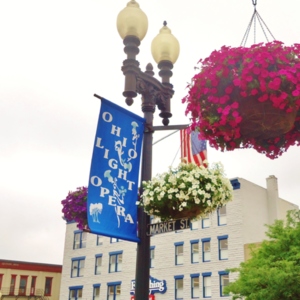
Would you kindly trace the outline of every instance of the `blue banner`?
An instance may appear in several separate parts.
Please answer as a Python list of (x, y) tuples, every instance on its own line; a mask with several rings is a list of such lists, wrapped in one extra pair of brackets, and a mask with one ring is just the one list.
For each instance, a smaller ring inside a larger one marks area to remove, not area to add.
[(112, 237), (118, 238), (130, 241), (139, 242), (137, 235), (137, 203), (140, 162), (141, 160), (141, 151), (145, 120), (139, 116), (107, 100), (102, 98), (101, 101), (101, 106), (96, 134), (93, 152), (88, 189), (87, 211), (88, 219), (88, 225), (92, 233)]

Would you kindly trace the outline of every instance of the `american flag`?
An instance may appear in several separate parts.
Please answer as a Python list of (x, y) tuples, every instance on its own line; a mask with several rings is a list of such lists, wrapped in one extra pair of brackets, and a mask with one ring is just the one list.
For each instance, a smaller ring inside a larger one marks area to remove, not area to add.
[(199, 166), (201, 165), (208, 166), (202, 162), (207, 159), (207, 141), (205, 140), (200, 140), (198, 136), (198, 133), (194, 131), (189, 132), (189, 130), (187, 129), (183, 129), (180, 131), (181, 147), (181, 158), (188, 163), (194, 163), (198, 165)]

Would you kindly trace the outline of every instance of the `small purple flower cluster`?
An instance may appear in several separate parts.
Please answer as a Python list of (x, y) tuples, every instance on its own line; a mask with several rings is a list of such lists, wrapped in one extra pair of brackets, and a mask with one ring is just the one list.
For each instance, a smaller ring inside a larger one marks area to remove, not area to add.
[(63, 208), (62, 210), (65, 220), (71, 222), (69, 221), (74, 221), (77, 223), (77, 227), (82, 230), (86, 228), (87, 228), (87, 187), (79, 187), (73, 192), (70, 191), (65, 199), (61, 201)]

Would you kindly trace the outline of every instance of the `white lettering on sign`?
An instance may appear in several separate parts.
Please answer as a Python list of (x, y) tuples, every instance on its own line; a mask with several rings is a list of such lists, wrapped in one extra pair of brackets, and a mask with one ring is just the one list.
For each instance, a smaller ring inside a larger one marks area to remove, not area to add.
[(150, 230), (149, 234), (151, 235), (156, 234), (168, 232), (175, 231), (175, 221), (170, 221), (168, 222), (153, 224), (150, 225)]
[(190, 228), (190, 220), (188, 219), (181, 219), (177, 220), (174, 220), (165, 222), (157, 223), (152, 224), (148, 225), (148, 235), (153, 235), (163, 233), (171, 232), (177, 230), (181, 230), (185, 229)]
[[(161, 294), (165, 293), (167, 289), (167, 285), (165, 280), (159, 280), (150, 276), (149, 281), (149, 295), (157, 293), (161, 293)], [(130, 294), (133, 295), (135, 294), (135, 280), (132, 280), (131, 283), (131, 289)]]
[[(109, 129), (105, 131), (105, 136), (96, 136), (95, 145), (95, 149), (99, 155), (105, 159), (105, 165), (98, 166), (99, 169), (103, 170), (103, 177), (93, 174), (90, 178), (90, 183), (95, 187), (99, 188), (99, 196), (103, 203), (103, 197), (107, 202), (107, 206), (104, 206), (104, 210), (110, 206), (115, 212), (119, 228), (125, 223), (134, 224), (134, 220), (131, 214), (131, 209), (128, 209), (125, 202), (128, 197), (125, 197), (127, 192), (132, 191), (136, 188), (137, 182), (131, 180), (132, 170), (138, 157), (137, 146), (141, 137), (137, 129), (139, 126), (137, 122), (133, 121), (131, 123), (131, 139), (128, 139), (129, 136), (124, 136), (124, 130), (120, 127), (114, 124), (114, 116), (109, 112), (105, 111), (101, 115), (102, 120), (106, 123)], [(105, 146), (108, 140), (110, 147)]]

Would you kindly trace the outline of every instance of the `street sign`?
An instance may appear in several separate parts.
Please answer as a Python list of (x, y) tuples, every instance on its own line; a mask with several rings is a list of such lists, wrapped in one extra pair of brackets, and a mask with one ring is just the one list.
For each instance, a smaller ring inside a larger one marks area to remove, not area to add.
[(181, 230), (185, 229), (190, 228), (190, 220), (188, 219), (177, 219), (179, 220), (174, 220), (158, 223), (148, 224), (147, 229), (147, 235), (149, 236), (164, 233), (171, 232), (177, 230)]

